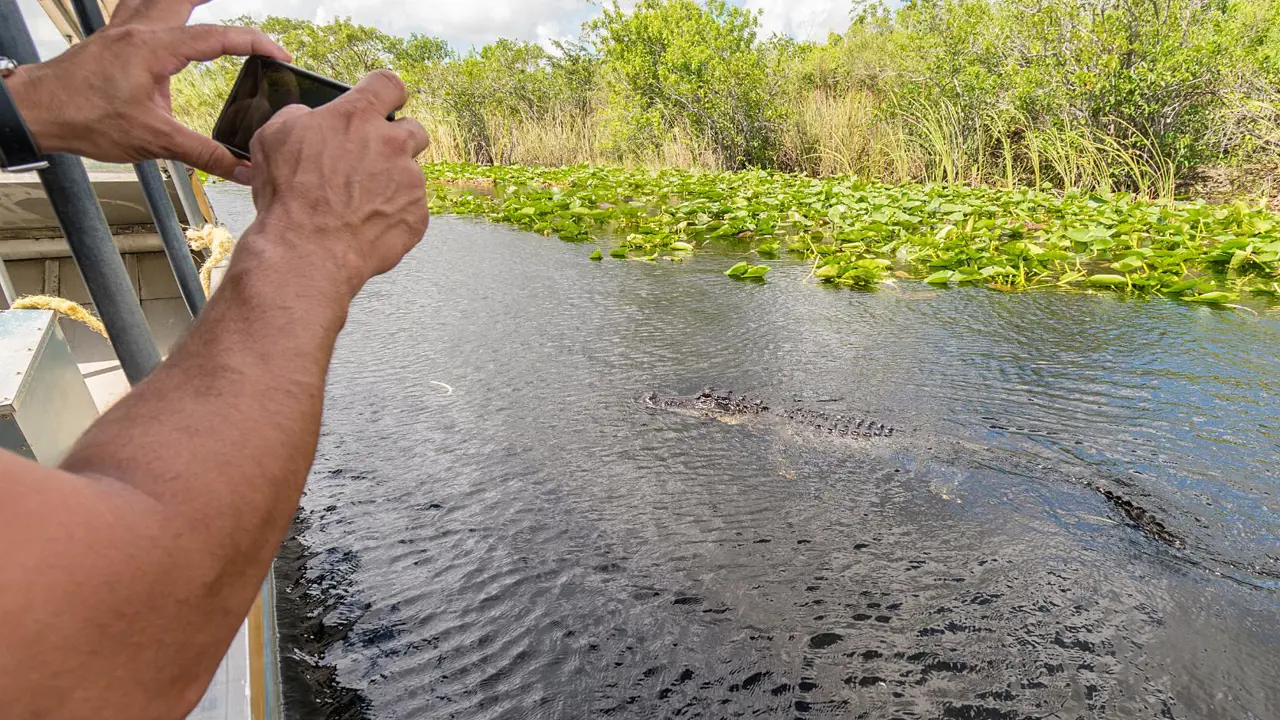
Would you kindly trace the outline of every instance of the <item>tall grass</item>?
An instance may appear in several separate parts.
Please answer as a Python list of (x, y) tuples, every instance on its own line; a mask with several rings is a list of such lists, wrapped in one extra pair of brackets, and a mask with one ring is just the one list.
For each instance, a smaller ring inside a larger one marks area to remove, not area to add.
[(427, 162), (452, 161), (551, 166), (582, 164), (615, 164), (631, 166), (713, 170), (724, 169), (716, 153), (682, 129), (673, 130), (671, 137), (654, 150), (639, 154), (606, 149), (601, 119), (591, 116), (574, 116), (531, 118), (502, 121), (485, 118), (482, 133), (484, 137), (484, 153), (479, 152), (473, 139), (468, 139), (468, 131), (449, 118), (432, 112), (428, 108), (410, 106), (405, 112), (422, 122), (430, 139), (430, 146), (421, 159)]
[[(818, 176), (851, 175), (892, 182), (965, 183), (1007, 187), (1028, 186), (1099, 192), (1123, 190), (1151, 198), (1172, 198), (1183, 180), (1173, 159), (1161, 156), (1156, 144), (1132, 128), (1126, 128), (1126, 141), (1081, 124), (1037, 124), (1029, 118), (992, 111), (976, 117), (942, 98), (929, 101), (884, 97), (862, 88), (839, 94), (816, 88), (785, 109), (775, 127), (772, 167)], [(456, 161), (555, 166), (585, 163), (720, 170), (728, 164), (690, 128), (671, 127), (661, 145), (643, 152), (611, 146), (607, 139), (609, 119), (602, 110), (512, 118), (471, 115), (467, 125), (418, 96), (402, 112), (422, 122), (431, 140), (423, 161)], [(194, 66), (174, 86), (175, 109), (183, 122), (203, 132), (210, 132), (226, 94), (227, 75)], [(1280, 138), (1260, 133), (1259, 144), (1280, 143)], [(1267, 105), (1257, 113), (1268, 116), (1275, 109)]]
[(234, 76), (215, 64), (196, 64), (187, 68), (171, 82), (171, 95), (176, 117), (189, 127), (204, 134), (210, 134), (231, 88), (231, 80)]
[(896, 182), (967, 183), (1013, 188), (1019, 186), (1049, 186), (1064, 190), (1110, 191), (1123, 189), (1150, 198), (1172, 198), (1180, 181), (1173, 160), (1160, 156), (1156, 145), (1134, 130), (1128, 144), (1086, 126), (1037, 125), (1025, 117), (994, 112), (974, 118), (947, 101), (885, 100), (860, 89), (841, 96), (818, 90), (792, 110), (778, 132), (777, 166), (818, 176), (854, 175)]

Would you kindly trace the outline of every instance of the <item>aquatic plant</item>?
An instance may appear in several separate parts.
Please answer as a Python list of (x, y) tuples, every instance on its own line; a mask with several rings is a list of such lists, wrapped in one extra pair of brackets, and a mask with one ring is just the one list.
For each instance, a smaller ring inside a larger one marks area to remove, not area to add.
[(711, 242), (749, 244), (761, 258), (785, 252), (808, 259), (819, 282), (869, 289), (897, 278), (916, 278), (937, 286), (977, 285), (1008, 291), (1054, 288), (1142, 295), (1161, 295), (1202, 303), (1232, 303), (1246, 293), (1280, 298), (1280, 216), (1242, 202), (1227, 205), (1142, 199), (1132, 194), (1006, 190), (957, 184), (891, 185), (850, 176), (822, 178), (755, 170), (732, 173), (703, 173), (675, 170), (652, 171), (590, 166), (547, 168), (440, 163), (424, 167), (433, 187), (433, 211), (478, 216), (572, 242), (612, 243), (612, 258), (675, 259)]
[(754, 266), (747, 262), (740, 262), (729, 269), (724, 274), (729, 277), (739, 279), (763, 279), (772, 269), (768, 266)]

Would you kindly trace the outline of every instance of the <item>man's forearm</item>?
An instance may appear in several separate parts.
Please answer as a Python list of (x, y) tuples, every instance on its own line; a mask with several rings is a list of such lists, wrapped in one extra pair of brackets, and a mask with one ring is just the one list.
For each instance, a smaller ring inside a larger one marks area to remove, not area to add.
[[(323, 400), (323, 385), (334, 342), (345, 320), (351, 292), (336, 274), (291, 263), (288, 238), (262, 236), (261, 223), (248, 232), (215, 299), (165, 364), (88, 432), (62, 466), (69, 471), (109, 476), (131, 485), (167, 507), (202, 509), (230, 508), (242, 514), (245, 509), (277, 510), (252, 500), (296, 500), (313, 457)], [(118, 451), (121, 441), (136, 441), (142, 424), (154, 441), (145, 445), (146, 453)]]
[[(288, 259), (257, 256), (287, 253), (285, 237), (247, 237), (216, 297), (185, 340), (156, 374), (128, 396), (88, 432), (62, 466), (68, 471), (107, 477), (128, 485), (156, 501), (173, 526), (175, 545), (170, 551), (189, 559), (190, 576), (172, 579), (175, 589), (202, 590), (236, 618), (244, 615), (288, 527), (312, 463), (319, 432), (325, 378), (334, 343), (345, 320), (350, 294), (310, 268), (292, 266)], [(179, 621), (200, 613), (187, 609)]]
[[(46, 528), (44, 540), (67, 545), (41, 555), (53, 564), (41, 576), (24, 578), (24, 595), (46, 598), (42, 608), (12, 607), (0, 591), (0, 610), (22, 613), (5, 632), (7, 650), (23, 650), (24, 663), (1, 681), (36, 703), (65, 701), (66, 705), (44, 706), (55, 717), (91, 717), (96, 684), (116, 682), (93, 654), (110, 647), (113, 667), (127, 667), (131, 677), (150, 677), (148, 684), (118, 687), (120, 692), (143, 691), (137, 703), (162, 702), (165, 690), (178, 693), (169, 702), (187, 703), (208, 679), (249, 608), (293, 515), (312, 461), (320, 425), (324, 381), (334, 342), (344, 321), (352, 290), (323, 268), (295, 267), (288, 262), (288, 238), (252, 235), (246, 237), (219, 292), (190, 333), (164, 365), (91, 428), (64, 463), (61, 479), (83, 484), (75, 502), (97, 495), (97, 515), (85, 519), (85, 537), (112, 547), (86, 547), (75, 533)], [(45, 630), (55, 624), (82, 630), (50, 641)], [(40, 542), (30, 529), (12, 528), (27, 542)], [(70, 656), (84, 667), (59, 666)]]

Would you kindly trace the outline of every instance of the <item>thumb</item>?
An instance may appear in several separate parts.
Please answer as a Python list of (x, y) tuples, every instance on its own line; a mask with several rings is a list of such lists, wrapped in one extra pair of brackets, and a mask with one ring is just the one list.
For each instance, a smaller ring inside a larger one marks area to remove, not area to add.
[(216, 176), (247, 184), (247, 163), (237, 157), (221, 144), (211, 138), (202, 135), (183, 126), (175, 120), (170, 127), (168, 140), (164, 147), (166, 159), (178, 160), (190, 166)]

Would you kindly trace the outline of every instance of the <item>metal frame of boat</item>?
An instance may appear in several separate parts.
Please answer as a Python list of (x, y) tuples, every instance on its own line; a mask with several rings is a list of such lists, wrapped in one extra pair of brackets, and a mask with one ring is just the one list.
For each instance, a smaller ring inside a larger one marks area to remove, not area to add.
[[(168, 163), (164, 172), (157, 163), (87, 170), (80, 158), (50, 155), (50, 167), (35, 174), (0, 175), (0, 375), (18, 378), (0, 389), (0, 447), (54, 464), (92, 419), (150, 373), (191, 324), (206, 300), (182, 227), (216, 221), (199, 182), (179, 163)], [(272, 578), (268, 577), (259, 597), (223, 661), (206, 696), (190, 717), (199, 720), (275, 720), (283, 716)], [(105, 25), (118, 0), (38, 0), (64, 38), (71, 44)], [(100, 317), (111, 338), (110, 343), (70, 319), (57, 320), (49, 311), (7, 309), (16, 297), (37, 294), (59, 296), (82, 304)], [(0, 54), (28, 63), (39, 59), (16, 0), (0, 0)]]

